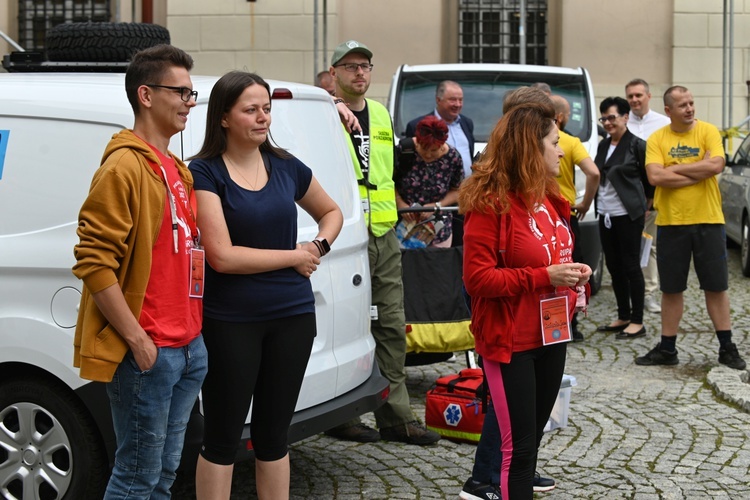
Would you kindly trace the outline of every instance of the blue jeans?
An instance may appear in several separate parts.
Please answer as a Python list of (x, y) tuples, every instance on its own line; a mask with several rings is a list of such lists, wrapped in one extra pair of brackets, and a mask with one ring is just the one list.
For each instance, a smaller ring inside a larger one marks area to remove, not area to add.
[(131, 352), (128, 352), (107, 388), (117, 442), (117, 447), (114, 466), (105, 495), (105, 500), (124, 499), (169, 499), (171, 486), (176, 477), (176, 471), (180, 462), (186, 428), (191, 413), (207, 371), (207, 353), (202, 336), (198, 336), (189, 345), (178, 348), (158, 348), (158, 356), (153, 368), (141, 373)]

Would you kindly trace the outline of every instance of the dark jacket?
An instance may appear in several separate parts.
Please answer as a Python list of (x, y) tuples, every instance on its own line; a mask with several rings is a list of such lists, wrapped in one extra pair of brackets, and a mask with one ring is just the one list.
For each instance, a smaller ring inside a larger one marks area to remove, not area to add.
[[(474, 151), (475, 139), (473, 135), (473, 130), (474, 128), (473, 121), (465, 115), (460, 114), (459, 125), (466, 136), (469, 144), (470, 153), (473, 159)], [(412, 120), (408, 123), (403, 137), (411, 138), (415, 136), (416, 127), (419, 122), (420, 121), (427, 116), (434, 115), (434, 111)]]
[(609, 180), (613, 186), (628, 213), (630, 219), (634, 220), (645, 214), (647, 207), (647, 199), (652, 199), (654, 194), (654, 187), (649, 184), (645, 167), (646, 142), (626, 130), (610, 158), (605, 161), (606, 156), (611, 143), (611, 136), (599, 143), (595, 162), (600, 172), (601, 178), (600, 182), (602, 186), (605, 180)]

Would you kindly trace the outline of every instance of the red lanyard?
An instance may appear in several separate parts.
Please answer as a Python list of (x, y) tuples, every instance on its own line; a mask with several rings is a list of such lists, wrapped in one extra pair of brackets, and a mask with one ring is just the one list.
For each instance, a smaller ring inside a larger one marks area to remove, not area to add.
[[(177, 253), (179, 249), (179, 241), (178, 222), (176, 200), (179, 193), (175, 194), (173, 188), (170, 184), (166, 171), (162, 165), (158, 165), (149, 161), (149, 163), (157, 174), (161, 173), (161, 178), (165, 185), (170, 208), (171, 221), (173, 236), (174, 248), (174, 252)], [(195, 209), (196, 203), (194, 189), (190, 193), (188, 203), (185, 204), (189, 215), (186, 221), (190, 229), (195, 245), (198, 246), (200, 239), (200, 235), (195, 218)], [(178, 172), (178, 180), (182, 183), (181, 179)], [(187, 192), (186, 190), (183, 182), (183, 189)]]

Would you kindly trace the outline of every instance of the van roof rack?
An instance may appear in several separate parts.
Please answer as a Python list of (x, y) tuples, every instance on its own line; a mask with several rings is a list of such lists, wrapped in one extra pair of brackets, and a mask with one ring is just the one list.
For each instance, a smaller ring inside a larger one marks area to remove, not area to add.
[(10, 73), (15, 72), (96, 72), (125, 73), (128, 66), (129, 62), (125, 61), (119, 62), (82, 62), (60, 61), (50, 61), (46, 60), (44, 53), (36, 51), (15, 51), (4, 56), (2, 62), (3, 68)]

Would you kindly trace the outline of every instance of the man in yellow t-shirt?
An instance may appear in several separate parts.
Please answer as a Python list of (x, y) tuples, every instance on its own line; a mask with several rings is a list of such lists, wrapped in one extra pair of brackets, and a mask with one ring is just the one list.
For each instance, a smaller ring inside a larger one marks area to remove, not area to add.
[(654, 204), (658, 211), (656, 222), (659, 246), (657, 262), (662, 294), (662, 340), (647, 354), (634, 360), (639, 365), (677, 365), (676, 336), (684, 308), (683, 295), (692, 258), (700, 286), (704, 291), (707, 310), (714, 326), (720, 344), (719, 362), (734, 369), (745, 370), (746, 364), (732, 341), (724, 220), (716, 175), (722, 172), (724, 165), (724, 151), (720, 135), (716, 127), (696, 119), (693, 96), (687, 88), (673, 85), (664, 94), (665, 111), (671, 123), (653, 133), (647, 141), (646, 167), (649, 180), (656, 188)]
[[(598, 169), (585, 148), (579, 138), (566, 133), (564, 129), (570, 117), (570, 105), (564, 97), (552, 94), (551, 99), (555, 108), (556, 118), (559, 131), (559, 146), (565, 155), (560, 159), (560, 167), (557, 179), (561, 193), (569, 202), (571, 206), (571, 228), (575, 237), (575, 243), (573, 256), (574, 262), (583, 262), (582, 241), (581, 243), (578, 221), (583, 218), (589, 209), (598, 189), (600, 174)], [(575, 169), (576, 164), (580, 167), (586, 178), (584, 197), (581, 203), (576, 204)], [(577, 342), (583, 341), (584, 337), (577, 327), (577, 317), (574, 315), (571, 325), (573, 332), (573, 340)]]

